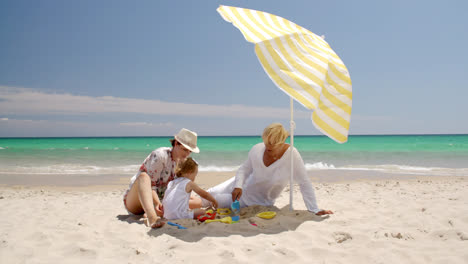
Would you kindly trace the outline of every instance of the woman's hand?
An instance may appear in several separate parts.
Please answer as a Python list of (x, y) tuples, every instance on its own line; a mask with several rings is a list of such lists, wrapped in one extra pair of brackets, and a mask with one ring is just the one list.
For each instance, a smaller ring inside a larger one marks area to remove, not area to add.
[(318, 212), (315, 214), (319, 216), (323, 215), (332, 214), (334, 213), (330, 210), (322, 210)]
[(164, 214), (164, 209), (162, 203), (159, 203), (155, 205), (155, 210), (157, 215), (162, 217)]
[(232, 192), (232, 201), (234, 202), (235, 200), (239, 200), (242, 195), (242, 189), (240, 188), (235, 188)]

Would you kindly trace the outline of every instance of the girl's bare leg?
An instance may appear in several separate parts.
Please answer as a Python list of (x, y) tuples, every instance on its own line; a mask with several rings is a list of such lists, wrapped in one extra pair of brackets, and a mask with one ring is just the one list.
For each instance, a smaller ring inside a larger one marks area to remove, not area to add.
[(128, 194), (126, 204), (127, 204), (127, 208), (131, 213), (138, 214), (146, 213), (151, 227), (155, 228), (163, 226), (164, 222), (158, 217), (155, 210), (152, 196), (151, 181), (149, 175), (145, 173), (141, 173), (133, 185)]

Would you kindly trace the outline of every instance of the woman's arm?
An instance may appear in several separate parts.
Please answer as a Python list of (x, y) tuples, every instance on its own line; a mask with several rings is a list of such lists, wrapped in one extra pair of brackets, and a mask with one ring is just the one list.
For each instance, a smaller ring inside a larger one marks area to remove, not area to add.
[(234, 188), (237, 188), (242, 189), (244, 183), (247, 178), (252, 174), (253, 170), (252, 162), (252, 158), (255, 154), (254, 150), (255, 146), (249, 152), (247, 160), (241, 165), (236, 174), (235, 179)]
[(295, 171), (294, 169), (294, 180), (299, 184), (303, 199), (308, 210), (317, 214), (320, 210), (317, 205), (315, 193), (314, 189), (307, 174), (305, 166), (301, 156), (297, 150), (293, 147), (292, 152)]
[(251, 175), (253, 171), (252, 161), (253, 149), (255, 148), (252, 148), (248, 155), (248, 159), (241, 165), (236, 174), (234, 182), (234, 188), (232, 192), (232, 201), (239, 200), (242, 195), (242, 190), (245, 180)]
[(161, 202), (155, 190), (152, 190), (152, 193), (153, 203), (155, 207), (156, 213), (159, 215), (157, 216), (162, 216), (164, 213), (163, 207)]
[(153, 178), (152, 175), (156, 175), (159, 177), (161, 174), (163, 170), (164, 166), (164, 162), (166, 159), (168, 154), (161, 148), (160, 148), (151, 152), (146, 158), (141, 166), (139, 170), (141, 172), (145, 172)]
[[(167, 153), (160, 148), (151, 152), (146, 158), (140, 168), (139, 173), (144, 173), (148, 174), (152, 183), (156, 179), (160, 178), (164, 168), (164, 164), (163, 162), (166, 158)], [(152, 186), (152, 194), (153, 202), (157, 215), (163, 215), (163, 210), (162, 203), (156, 191), (154, 186)]]

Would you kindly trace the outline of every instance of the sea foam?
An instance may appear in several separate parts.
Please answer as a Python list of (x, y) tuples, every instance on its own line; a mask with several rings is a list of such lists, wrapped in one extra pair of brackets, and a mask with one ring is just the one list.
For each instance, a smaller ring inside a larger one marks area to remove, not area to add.
[[(11, 174), (23, 174), (38, 175), (42, 174), (65, 175), (102, 175), (106, 174), (121, 175), (134, 175), (138, 170), (141, 165), (102, 166), (78, 164), (65, 164), (60, 164), (41, 166), (34, 165), (28, 166), (1, 166), (0, 170), (0, 174), (6, 175)], [(468, 176), (468, 168), (452, 168), (430, 167), (423, 167), (391, 164), (383, 165), (355, 165), (337, 166), (323, 162), (318, 162), (314, 163), (305, 163), (306, 171), (325, 171), (329, 170), (340, 171), (373, 171), (381, 173), (403, 174), (422, 175), (445, 176)], [(204, 166), (200, 165), (199, 172), (236, 172), (240, 166), (226, 166), (212, 165)]]
[(306, 162), (305, 166), (307, 170), (323, 170), (364, 171), (373, 171), (385, 173), (402, 174), (424, 175), (447, 176), (468, 176), (468, 168), (452, 168), (430, 167), (423, 167), (403, 165), (390, 164), (378, 165), (359, 165), (335, 166), (332, 164), (327, 164), (322, 162), (314, 163), (312, 164)]

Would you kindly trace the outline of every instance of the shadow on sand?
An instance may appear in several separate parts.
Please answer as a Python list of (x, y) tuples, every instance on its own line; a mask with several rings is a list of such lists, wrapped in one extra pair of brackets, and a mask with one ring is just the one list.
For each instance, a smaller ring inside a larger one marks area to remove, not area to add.
[[(171, 220), (171, 222), (180, 224), (188, 229), (178, 229), (177, 227), (166, 224), (162, 227), (158, 229), (152, 229), (148, 231), (148, 235), (157, 237), (164, 234), (172, 236), (186, 242), (196, 242), (206, 237), (227, 237), (231, 235), (240, 235), (246, 237), (254, 236), (262, 234), (276, 234), (287, 231), (294, 231), (302, 224), (309, 221), (320, 222), (329, 218), (329, 216), (318, 216), (306, 210), (296, 210), (290, 211), (288, 205), (280, 209), (273, 206), (268, 207), (256, 205), (242, 208), (240, 214), (241, 218), (238, 223), (228, 224), (218, 222), (208, 223), (201, 223), (196, 220), (188, 219)], [(138, 223), (144, 225), (143, 221), (140, 220), (141, 215), (118, 215), (116, 219), (130, 223)], [(278, 213), (273, 219), (262, 219), (256, 216), (259, 212), (264, 212), (266, 211), (274, 211)]]

